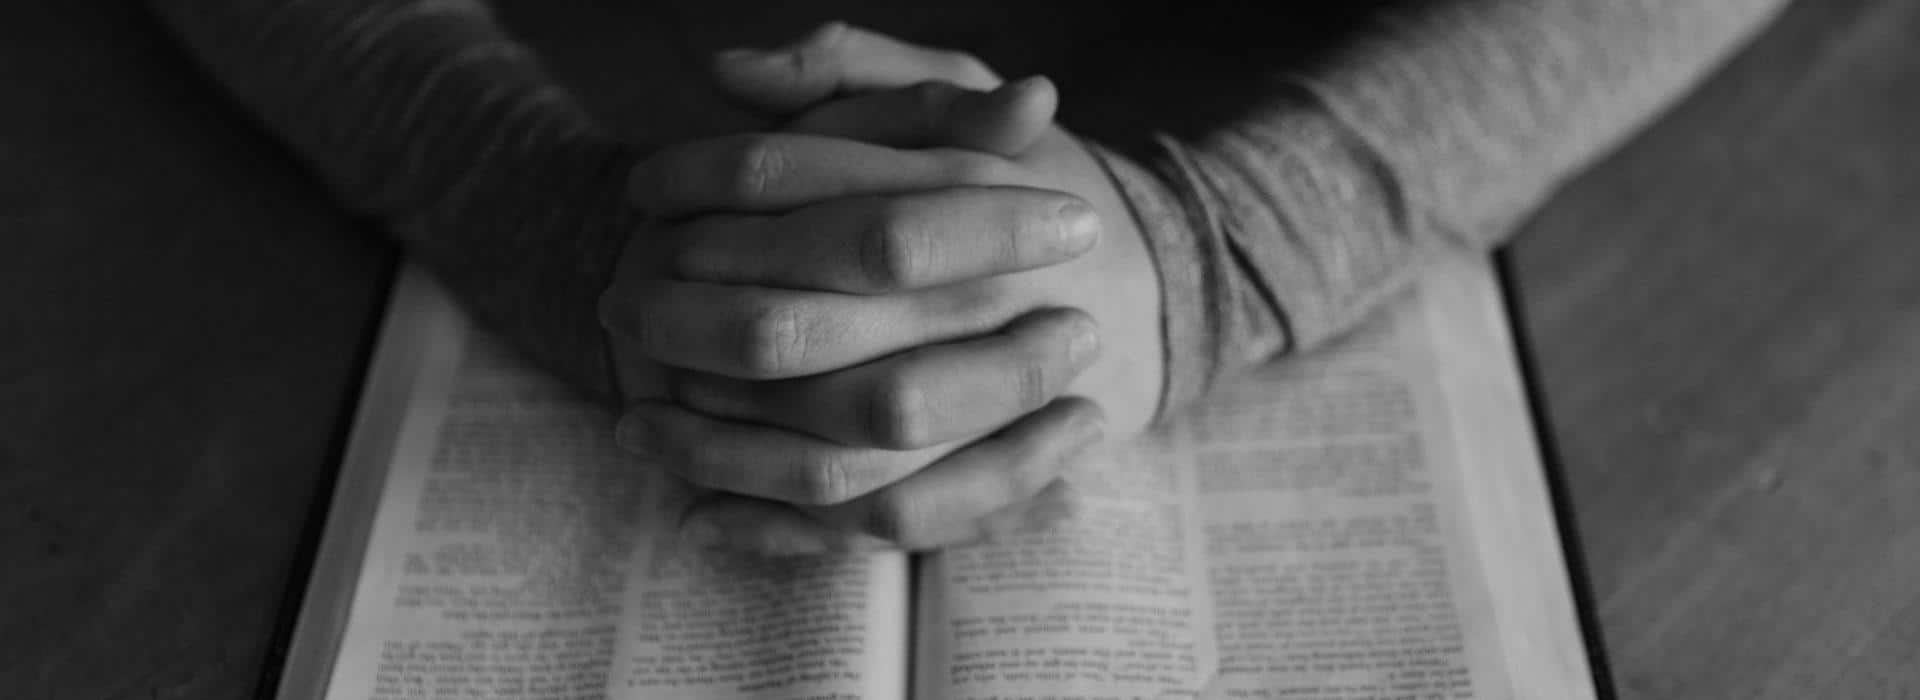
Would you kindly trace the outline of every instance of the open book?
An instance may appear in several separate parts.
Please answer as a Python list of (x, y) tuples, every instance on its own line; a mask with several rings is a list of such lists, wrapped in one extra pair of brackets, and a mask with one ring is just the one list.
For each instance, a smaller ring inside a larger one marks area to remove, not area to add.
[(611, 444), (611, 419), (476, 334), (427, 276), (408, 269), (397, 283), (278, 691), (281, 699), (519, 698), (533, 700), (720, 698), (981, 698), (1590, 699), (1596, 692), (1501, 297), (1487, 261), (1459, 259), (1437, 266), (1409, 296), (1344, 341), (1245, 378), (1154, 435), (1109, 449), (1067, 478), (1080, 507), (1066, 520), (990, 543), (917, 556), (894, 553), (771, 561), (680, 546), (671, 526), (687, 493)]

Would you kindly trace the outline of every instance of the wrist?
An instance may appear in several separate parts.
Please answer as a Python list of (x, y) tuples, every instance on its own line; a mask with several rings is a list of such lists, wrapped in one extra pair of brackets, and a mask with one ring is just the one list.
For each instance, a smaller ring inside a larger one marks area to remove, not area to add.
[(610, 401), (618, 396), (608, 358), (608, 341), (596, 318), (596, 304), (638, 216), (624, 202), (626, 178), (638, 154), (630, 147), (600, 138), (573, 138), (526, 146), (496, 157), (453, 188), (439, 202), (396, 221), (414, 254), (435, 270), (473, 316), (543, 366), (600, 401)]
[(1210, 307), (1200, 301), (1208, 268), (1203, 262), (1202, 242), (1185, 218), (1185, 209), (1173, 191), (1154, 174), (1124, 155), (1085, 139), (1081, 140), (1113, 184), (1144, 241), (1158, 284), (1161, 382), (1152, 422), (1161, 423), (1171, 414), (1204, 392), (1207, 374), (1212, 366), (1211, 351), (1203, 341), (1214, 321)]

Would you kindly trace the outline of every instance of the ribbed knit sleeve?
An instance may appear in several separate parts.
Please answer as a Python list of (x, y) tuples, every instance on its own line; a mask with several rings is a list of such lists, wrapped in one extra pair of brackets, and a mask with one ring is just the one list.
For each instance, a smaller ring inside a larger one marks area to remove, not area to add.
[(1168, 370), (1161, 417), (1241, 370), (1325, 340), (1351, 327), (1409, 282), (1425, 260), (1446, 249), (1484, 250), (1496, 244), (1558, 185), (1676, 100), (1786, 5), (1785, 0), (1450, 0), (1420, 4), (1378, 18), (1364, 35), (1309, 72), (1275, 76), (1275, 89), (1255, 111), (1227, 126), (1186, 141), (1162, 136), (1158, 153), (1137, 164), (1110, 152), (1100, 152), (1139, 217), (1162, 275)]
[(620, 195), (634, 154), (609, 139), (570, 95), (545, 74), (528, 48), (505, 35), (483, 4), (474, 0), (336, 0), (325, 2), (238, 0), (153, 0), (151, 7), (210, 74), (316, 170), (347, 206), (386, 227), (449, 286), (472, 313), (574, 384), (604, 398), (614, 394), (604, 341), (593, 309), (632, 222)]

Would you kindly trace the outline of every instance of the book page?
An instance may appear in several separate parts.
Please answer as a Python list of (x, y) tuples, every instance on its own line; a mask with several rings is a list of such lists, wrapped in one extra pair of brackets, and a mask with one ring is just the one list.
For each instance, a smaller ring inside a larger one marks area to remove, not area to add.
[(642, 547), (628, 596), (611, 697), (653, 700), (751, 700), (755, 699), (844, 700), (905, 698), (907, 694), (909, 595), (906, 555), (898, 552), (774, 559), (682, 547), (671, 538), (657, 538)]
[(1423, 320), (1430, 343), (1427, 355), (1445, 403), (1451, 446), (1465, 500), (1464, 509), (1480, 565), (1479, 579), (1493, 605), (1504, 674), (1513, 697), (1591, 700), (1600, 694), (1575, 602), (1573, 581), (1547, 479), (1548, 474), (1521, 372), (1519, 350), (1497, 278), (1485, 260), (1458, 260), (1426, 281)]
[[(1484, 260), (1448, 259), (1387, 314), (1332, 348), (1274, 366), (1212, 397), (1176, 433), (1197, 472), (1211, 572), (1221, 672), (1210, 694), (1217, 697), (1352, 700), (1381, 698), (1512, 699), (1593, 697), (1569, 590), (1520, 386), (1521, 380), (1491, 269)], [(1497, 508), (1485, 494), (1528, 499), (1529, 507)], [(1527, 533), (1528, 547), (1505, 546), (1514, 531)]]
[(1093, 496), (1088, 511), (1052, 531), (928, 557), (919, 585), (917, 698), (1152, 697), (1193, 693), (1209, 698), (1518, 700), (1591, 698), (1593, 692), (1511, 343), (1491, 269), (1484, 260), (1449, 260), (1371, 324), (1330, 347), (1237, 378), (1165, 430), (1126, 447), (1077, 476)]
[(1050, 698), (1055, 699), (1192, 697), (1211, 674), (1213, 620), (1207, 603), (1203, 546), (1191, 512), (1192, 475), (1149, 444), (1102, 450), (1065, 479), (1077, 510), (1062, 522), (1021, 532), (1002, 541), (957, 548), (921, 557), (917, 574), (915, 698), (919, 700), (977, 698)]
[(1459, 516), (1460, 498), (1452, 492), (1460, 474), (1447, 468), (1445, 422), (1433, 419), (1432, 380), (1419, 376), (1417, 327), (1404, 307), (1331, 349), (1268, 369), (1212, 398), (1183, 430), (1200, 482), (1218, 626), (1223, 695), (1234, 698), (1308, 698), (1338, 700), (1385, 697), (1508, 698), (1496, 675), (1500, 662), (1491, 644), (1491, 616)]
[[(356, 581), (340, 615), (316, 608), (304, 612), (282, 697), (345, 700), (508, 696), (521, 699), (902, 697), (907, 616), (905, 558), (897, 554), (774, 566), (679, 548), (672, 525), (687, 494), (677, 482), (619, 450), (611, 438), (611, 417), (469, 328), (441, 291), (413, 269), (399, 281), (376, 364), (406, 371), (376, 371), (366, 395), (398, 403), (369, 413), (388, 420), (358, 424), (339, 497), (352, 496), (347, 484), (373, 485), (358, 495), (373, 501), (370, 529), (361, 504), (336, 502), (322, 549), (345, 551), (358, 534), (358, 555), (322, 555), (313, 582)], [(328, 598), (328, 591), (314, 590), (308, 607)]]

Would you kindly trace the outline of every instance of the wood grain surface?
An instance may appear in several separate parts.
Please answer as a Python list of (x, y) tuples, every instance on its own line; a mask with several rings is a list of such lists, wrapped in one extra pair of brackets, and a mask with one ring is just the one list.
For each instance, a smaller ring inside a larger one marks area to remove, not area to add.
[[(1682, 107), (1562, 193), (1530, 223), (1512, 251), (1524, 321), (1589, 564), (1603, 634), (1622, 698), (1920, 698), (1920, 307), (1920, 4), (1909, 0), (1809, 0)], [(0, 241), (0, 557), (0, 698), (222, 698), (254, 695), (312, 533), (308, 525), (326, 485), (392, 257), (366, 226), (346, 218), (284, 152), (218, 95), (135, 6), (101, 1), (9, 5), (0, 16)]]
[(1799, 2), (1773, 31), (1681, 108), (1562, 194), (1516, 240), (1513, 251), (1526, 322), (1589, 562), (1599, 615), (1622, 698), (1920, 698), (1920, 2)]

